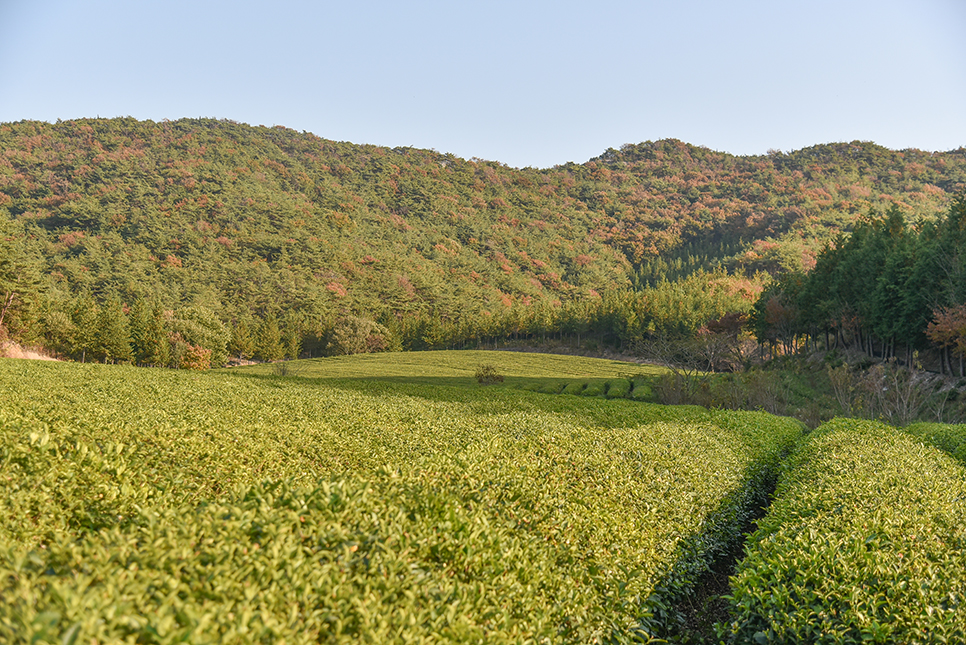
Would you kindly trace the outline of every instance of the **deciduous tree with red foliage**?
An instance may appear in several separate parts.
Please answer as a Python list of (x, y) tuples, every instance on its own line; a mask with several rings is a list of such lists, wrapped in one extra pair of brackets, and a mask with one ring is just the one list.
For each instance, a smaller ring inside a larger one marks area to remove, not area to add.
[(927, 325), (926, 336), (934, 343), (944, 348), (949, 348), (960, 360), (960, 374), (963, 369), (963, 360), (966, 356), (966, 304), (961, 304), (950, 307), (934, 310), (934, 320)]

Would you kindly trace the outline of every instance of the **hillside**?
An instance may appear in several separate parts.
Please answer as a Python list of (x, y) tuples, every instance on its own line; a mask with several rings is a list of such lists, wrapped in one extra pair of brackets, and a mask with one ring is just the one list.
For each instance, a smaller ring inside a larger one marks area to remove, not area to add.
[[(966, 152), (892, 151), (870, 143), (831, 144), (759, 157), (739, 157), (669, 140), (624, 146), (587, 162), (544, 169), (513, 169), (496, 162), (463, 159), (434, 151), (332, 142), (307, 133), (214, 120), (185, 120), (157, 123), (128, 118), (0, 124), (0, 208), (14, 220), (5, 238), (21, 241), (33, 278), (24, 290), (40, 294), (34, 312), (20, 316), (24, 330), (51, 311), (70, 312), (81, 295), (128, 310), (135, 301), (155, 299), (165, 310), (199, 307), (231, 326), (243, 318), (278, 317), (300, 332), (349, 313), (386, 324), (418, 315), (449, 321), (504, 315), (508, 311), (592, 300), (607, 292), (650, 285), (720, 265), (737, 276), (809, 268), (824, 241), (849, 228), (859, 216), (897, 204), (910, 220), (937, 215), (966, 184)], [(50, 320), (36, 335), (50, 337)]]

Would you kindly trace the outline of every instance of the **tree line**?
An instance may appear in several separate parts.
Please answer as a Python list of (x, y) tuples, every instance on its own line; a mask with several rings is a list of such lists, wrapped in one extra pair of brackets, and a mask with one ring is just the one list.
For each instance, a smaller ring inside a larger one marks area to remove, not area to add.
[(891, 359), (913, 366), (916, 352), (932, 350), (935, 370), (963, 375), (966, 349), (966, 198), (960, 195), (940, 218), (910, 223), (897, 206), (882, 214), (871, 212), (858, 223), (850, 235), (840, 237), (817, 256), (814, 268), (808, 273), (790, 272), (764, 290), (755, 304), (750, 320), (758, 341), (772, 352), (787, 353), (810, 347), (860, 350), (874, 358)]

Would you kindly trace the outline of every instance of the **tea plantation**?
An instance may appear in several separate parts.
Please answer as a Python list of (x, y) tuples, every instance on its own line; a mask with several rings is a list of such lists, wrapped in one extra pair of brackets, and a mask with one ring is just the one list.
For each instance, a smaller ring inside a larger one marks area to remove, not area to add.
[[(681, 611), (716, 561), (733, 551), (782, 474), (777, 501), (756, 534), (734, 580), (732, 620), (720, 626), (720, 638), (743, 642), (795, 642), (801, 622), (796, 576), (849, 549), (874, 553), (906, 539), (885, 561), (893, 577), (851, 565), (834, 570), (838, 592), (852, 584), (872, 599), (831, 605), (832, 594), (806, 596), (834, 643), (903, 633), (912, 642), (934, 642), (922, 634), (938, 633), (955, 641), (963, 622), (963, 467), (936, 449), (895, 430), (832, 425), (806, 437), (799, 422), (762, 413), (665, 406), (598, 396), (547, 395), (512, 379), (554, 380), (565, 393), (569, 383), (634, 381), (639, 366), (487, 353), (507, 364), (507, 386), (479, 387), (471, 377), (482, 356), (451, 353), (363, 358), (365, 368), (345, 360), (294, 367), (296, 376), (274, 376), (269, 369), (202, 373), (0, 359), (0, 643), (614, 643), (687, 638)], [(830, 479), (823, 437), (862, 437), (863, 454), (848, 473), (885, 454), (863, 489)], [(812, 550), (756, 556), (787, 531)], [(936, 500), (925, 483), (901, 499), (884, 494), (941, 476), (946, 495)], [(854, 547), (855, 509), (876, 539)], [(895, 621), (868, 609), (898, 601)], [(883, 597), (882, 585), (904, 582), (906, 591)], [(830, 514), (841, 523), (808, 524)], [(795, 496), (799, 484), (810, 491), (800, 503)], [(843, 501), (872, 489), (853, 505)]]
[(791, 459), (776, 491), (776, 499), (747, 546), (747, 556), (732, 584), (735, 619), (729, 629), (736, 642), (773, 643), (966, 643), (966, 475), (961, 465), (935, 449), (925, 447), (912, 436), (876, 422), (839, 419), (821, 426)]

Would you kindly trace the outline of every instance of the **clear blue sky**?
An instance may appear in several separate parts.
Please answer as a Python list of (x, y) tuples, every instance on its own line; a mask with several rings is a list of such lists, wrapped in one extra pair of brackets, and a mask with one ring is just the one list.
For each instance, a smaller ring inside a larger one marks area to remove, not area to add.
[(523, 166), (546, 167), (571, 161), (583, 162), (612, 146), (671, 137), (735, 154), (763, 154), (769, 149), (791, 150), (832, 141), (870, 140), (895, 149), (947, 150), (966, 145), (966, 0), (707, 0), (582, 1), (556, 0), (425, 1), (169, 0), (0, 0), (0, 122), (122, 116), (156, 120), (195, 117), (225, 118), (255, 125), (282, 125), (339, 141), (425, 148)]

